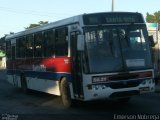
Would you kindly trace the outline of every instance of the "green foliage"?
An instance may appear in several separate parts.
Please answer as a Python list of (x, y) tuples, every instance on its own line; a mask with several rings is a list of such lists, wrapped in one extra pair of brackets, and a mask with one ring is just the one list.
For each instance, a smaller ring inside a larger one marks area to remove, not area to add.
[(24, 29), (28, 29), (32, 28), (43, 25), (48, 24), (48, 21), (41, 21), (36, 24), (34, 23), (35, 24), (31, 24), (27, 27)]
[(0, 51), (0, 57), (5, 57), (5, 52), (1, 50)]
[[(146, 20), (148, 23), (159, 23), (159, 26), (160, 24), (160, 11), (158, 11), (153, 14), (151, 14), (147, 13)], [(160, 30), (160, 26), (159, 27)]]
[(1, 37), (3, 38), (0, 38), (0, 51), (1, 55), (3, 52), (5, 55), (5, 37)]

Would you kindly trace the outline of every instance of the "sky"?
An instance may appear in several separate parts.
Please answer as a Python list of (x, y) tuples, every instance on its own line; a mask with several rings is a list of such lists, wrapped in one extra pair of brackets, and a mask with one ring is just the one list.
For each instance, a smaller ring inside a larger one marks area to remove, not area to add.
[[(111, 6), (112, 0), (60, 0), (10, 0), (0, 0), (0, 38), (4, 36), (5, 34), (9, 34), (11, 32), (17, 32), (22, 31), (31, 24), (33, 23), (37, 23), (40, 21), (44, 21), (53, 22), (58, 20), (76, 15), (85, 13), (102, 12), (110, 12), (111, 10)], [(114, 9), (114, 11), (123, 11), (134, 12), (138, 12), (142, 13), (145, 18), (147, 12), (151, 14), (155, 12), (160, 11), (160, 0), (114, 0), (115, 4)]]

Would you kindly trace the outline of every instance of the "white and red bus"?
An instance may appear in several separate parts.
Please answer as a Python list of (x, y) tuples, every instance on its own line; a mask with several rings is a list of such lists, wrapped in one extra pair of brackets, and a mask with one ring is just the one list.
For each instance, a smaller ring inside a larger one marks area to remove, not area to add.
[(111, 99), (115, 99), (121, 101), (128, 101), (130, 97), (141, 94), (142, 93), (153, 92), (155, 84), (153, 68), (147, 31), (145, 21), (140, 13), (122, 12), (107, 12), (105, 13), (101, 13), (83, 14), (34, 28), (10, 35), (6, 36), (7, 66), (7, 71), (8, 81), (14, 85), (21, 88), (25, 93), (29, 89), (40, 91), (56, 95), (61, 96), (63, 104), (68, 107), (72, 104), (72, 100), (77, 100), (88, 101), (108, 98)]

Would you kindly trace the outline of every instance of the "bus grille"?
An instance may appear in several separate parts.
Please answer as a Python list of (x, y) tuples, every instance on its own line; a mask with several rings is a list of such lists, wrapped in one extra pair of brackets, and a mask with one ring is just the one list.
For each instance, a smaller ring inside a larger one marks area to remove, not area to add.
[(143, 81), (141, 80), (134, 80), (130, 81), (126, 81), (114, 82), (110, 83), (109, 86), (110, 88), (114, 89), (127, 88), (132, 87), (136, 87)]

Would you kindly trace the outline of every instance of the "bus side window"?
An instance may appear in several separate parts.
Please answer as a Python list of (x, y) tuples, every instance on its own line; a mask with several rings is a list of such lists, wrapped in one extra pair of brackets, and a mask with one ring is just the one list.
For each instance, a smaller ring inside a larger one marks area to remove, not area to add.
[(26, 57), (28, 58), (32, 58), (33, 56), (33, 35), (32, 34), (27, 36), (26, 37)]
[(67, 41), (68, 37), (68, 28), (66, 27), (64, 28), (56, 29), (55, 32), (55, 38), (56, 36), (55, 43), (55, 55), (58, 56), (67, 56), (68, 54), (68, 39)]
[(34, 57), (42, 57), (42, 37), (43, 39), (42, 34), (40, 31), (38, 34), (37, 32), (34, 36)]
[(45, 31), (43, 35), (44, 35), (44, 48), (43, 46), (44, 50), (44, 57), (52, 57), (54, 54), (54, 48), (55, 50), (54, 45), (55, 38), (54, 31), (52, 30), (47, 30), (49, 31)]
[(26, 47), (26, 41), (25, 37), (21, 37), (21, 38), (16, 39), (16, 58), (25, 58), (26, 49), (25, 45)]
[(6, 41), (6, 53), (7, 59), (10, 59), (11, 57), (11, 41), (9, 40), (10, 41)]

